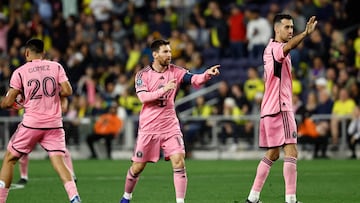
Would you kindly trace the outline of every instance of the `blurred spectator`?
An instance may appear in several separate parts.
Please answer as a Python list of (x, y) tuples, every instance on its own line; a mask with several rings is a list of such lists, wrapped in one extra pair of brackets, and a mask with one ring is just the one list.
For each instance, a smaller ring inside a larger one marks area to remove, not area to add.
[(115, 83), (114, 94), (118, 96), (123, 95), (126, 90), (127, 92), (127, 90), (129, 86), (127, 76), (124, 74), (119, 74), (117, 78)]
[(334, 102), (333, 101), (330, 96), (329, 90), (325, 89), (319, 89), (317, 92), (318, 103), (316, 107), (315, 113), (317, 114), (328, 115), (332, 113), (332, 110)]
[(357, 158), (356, 151), (356, 144), (359, 143), (360, 139), (360, 111), (359, 106), (356, 106), (352, 114), (352, 119), (347, 129), (348, 136), (348, 140), (350, 151), (351, 149), (351, 154), (350, 158), (352, 159), (356, 159)]
[(168, 40), (170, 43), (172, 55), (172, 59), (176, 59), (180, 57), (181, 56), (184, 49), (186, 45), (185, 44), (182, 40), (181, 37), (181, 33), (178, 29), (174, 29), (171, 31), (171, 35), (169, 39)]
[(112, 22), (112, 26), (113, 28), (111, 34), (111, 39), (120, 44), (123, 44), (128, 34), (126, 30), (124, 29), (120, 20), (116, 20)]
[(140, 59), (141, 57), (141, 48), (139, 43), (136, 42), (128, 46), (127, 45), (127, 50), (128, 55), (126, 63), (125, 68), (127, 72), (132, 72), (134, 68)]
[(206, 20), (204, 16), (202, 15), (201, 10), (199, 5), (195, 5), (192, 9), (191, 13), (188, 20), (186, 22), (186, 27), (185, 25), (186, 32), (195, 43), (198, 48), (205, 48), (209, 44), (210, 40), (209, 36), (210, 34), (206, 26)]
[(341, 69), (340, 71), (339, 69), (338, 80), (337, 78), (337, 83), (340, 87), (344, 88), (349, 92), (350, 90), (350, 86), (351, 88), (352, 84), (356, 84), (356, 80), (354, 76), (350, 75), (349, 74), (347, 70), (345, 69)]
[(326, 68), (323, 62), (321, 57), (317, 56), (313, 58), (312, 63), (312, 67), (309, 71), (308, 80), (309, 78), (308, 84), (312, 86), (315, 84), (316, 79), (320, 78), (325, 77), (326, 72)]
[(50, 25), (53, 17), (53, 10), (51, 2), (48, 0), (35, 0), (34, 3), (36, 4), (37, 8), (37, 10), (43, 22), (48, 26)]
[(315, 88), (314, 89), (320, 92), (321, 90), (325, 90), (329, 91), (332, 89), (328, 88), (328, 81), (323, 77), (321, 77), (315, 80), (315, 86), (314, 86)]
[(52, 28), (50, 31), (51, 36), (52, 40), (52, 47), (49, 48), (54, 48), (54, 47), (58, 49), (62, 52), (65, 52), (66, 48), (68, 45), (70, 40), (69, 35), (67, 32), (62, 32), (67, 29), (65, 20), (63, 18), (61, 15), (61, 13), (58, 13), (52, 20)]
[(62, 6), (62, 10), (63, 18), (65, 19), (72, 15), (75, 16), (79, 15), (78, 14), (79, 9), (78, 7), (78, 3), (77, 1), (61, 0)]
[(99, 116), (96, 121), (94, 125), (93, 133), (87, 136), (87, 143), (89, 148), (91, 152), (91, 154), (90, 158), (95, 159), (99, 158), (98, 157), (94, 147), (94, 142), (98, 141), (101, 139), (105, 139), (106, 149), (106, 154), (108, 159), (112, 158), (111, 154), (112, 150), (112, 140), (119, 135), (123, 125), (123, 121), (117, 116), (117, 105), (115, 101), (109, 108), (108, 112)]
[(359, 104), (360, 102), (360, 88), (358, 82), (354, 82), (353, 84), (352, 82), (349, 88), (349, 94), (350, 98), (355, 99), (353, 100), (357, 103), (355, 104)]
[(206, 143), (206, 137), (210, 132), (211, 128), (211, 124), (207, 119), (212, 113), (212, 106), (209, 105), (205, 103), (205, 97), (201, 96), (200, 96), (196, 98), (196, 102), (191, 115), (197, 118), (199, 118), (202, 120), (192, 120), (187, 122), (184, 126), (184, 128), (183, 126), (185, 139), (184, 138), (186, 149), (186, 156), (190, 158), (191, 158), (192, 154), (191, 154), (194, 147), (194, 143), (198, 141), (201, 145), (205, 145)]
[(292, 73), (292, 82), (293, 90), (293, 94), (300, 95), (303, 91), (302, 83), (301, 82), (297, 77), (295, 72), (293, 70)]
[(296, 0), (296, 3), (297, 7), (301, 12), (304, 16), (307, 21), (311, 16), (313, 16), (314, 15), (316, 11), (316, 7), (313, 2), (313, 0)]
[(310, 58), (314, 58), (316, 56), (323, 57), (325, 56), (327, 51), (324, 43), (323, 42), (323, 38), (320, 30), (318, 29), (309, 35), (311, 36), (305, 40), (304, 39), (304, 43), (307, 48), (309, 53), (308, 54)]
[(72, 101), (69, 104), (67, 112), (64, 115), (64, 129), (66, 133), (66, 144), (69, 145), (73, 145), (78, 146), (80, 145), (79, 126), (81, 123), (79, 116), (78, 107), (78, 97), (73, 97)]
[(170, 37), (171, 35), (171, 24), (168, 22), (164, 20), (164, 14), (162, 10), (159, 10), (159, 11), (155, 13), (154, 18), (152, 22), (150, 22), (149, 26), (150, 34), (155, 34), (159, 36), (159, 38), (161, 37), (166, 39)]
[(88, 104), (92, 106), (95, 105), (96, 86), (96, 82), (94, 76), (94, 69), (91, 67), (87, 67), (85, 73), (80, 79), (77, 84), (77, 92), (75, 92), (79, 95), (85, 95), (87, 99)]
[(243, 13), (237, 5), (231, 5), (230, 12), (230, 17), (228, 18), (229, 34), (231, 56), (235, 58), (240, 58), (246, 56), (246, 51), (245, 47), (246, 43), (246, 27), (244, 15)]
[[(303, 115), (302, 116), (302, 120), (299, 125), (298, 130), (298, 139), (299, 144), (310, 144), (314, 145), (313, 159), (314, 158), (327, 158), (326, 152), (327, 150), (328, 139), (327, 135), (329, 127), (326, 123), (322, 122), (318, 123), (314, 121), (311, 117), (311, 113), (306, 111), (305, 111)], [(319, 155), (319, 150), (321, 150), (321, 155)]]
[(241, 85), (239, 84), (233, 84), (230, 89), (231, 93), (231, 96), (235, 99), (236, 103), (236, 104), (241, 110), (244, 114), (249, 114), (251, 111), (252, 104), (251, 106), (251, 104), (246, 97), (243, 89)]
[(292, 97), (293, 113), (294, 111), (295, 115), (302, 114), (300, 113), (304, 112), (304, 106), (303, 102), (299, 96), (298, 94), (293, 94)]
[(42, 23), (39, 23), (35, 28), (34, 35), (31, 37), (35, 38), (40, 39), (44, 41), (44, 51), (49, 51), (49, 50), (52, 46), (52, 39), (49, 32), (44, 26)]
[(335, 68), (331, 67), (329, 67), (326, 71), (326, 79), (325, 77), (326, 85), (327, 89), (331, 92), (332, 88), (336, 82), (337, 76), (337, 74)]
[(124, 0), (115, 0), (111, 1), (113, 2), (112, 12), (118, 19), (122, 19), (124, 16), (127, 10), (128, 6), (128, 1)]
[(210, 31), (210, 44), (217, 52), (220, 57), (227, 57), (226, 48), (228, 46), (229, 38), (227, 22), (226, 21), (222, 11), (219, 7), (217, 3), (214, 1), (210, 1), (208, 5), (208, 9), (209, 13), (211, 11), (210, 15), (207, 16), (206, 21), (207, 26)]
[(248, 71), (248, 78), (245, 82), (244, 86), (244, 90), (246, 97), (249, 100), (247, 101), (253, 102), (255, 96), (257, 92), (263, 93), (264, 91), (264, 81), (260, 78), (256, 68), (254, 67), (249, 67)]
[[(246, 97), (243, 89), (241, 85), (239, 84), (232, 84), (230, 90), (231, 88), (231, 97), (235, 99), (236, 103), (236, 104), (240, 109), (243, 115), (249, 115), (253, 113), (257, 114), (251, 110), (254, 105), (256, 109), (258, 104), (256, 100), (261, 100), (262, 98), (262, 93), (258, 92), (255, 96), (253, 103), (249, 102)], [(248, 144), (252, 144), (253, 143), (254, 127), (255, 123), (248, 120), (244, 120), (239, 127), (239, 132), (242, 138), (248, 142)]]
[(144, 21), (142, 16), (138, 14), (136, 16), (135, 14), (134, 22), (132, 30), (133, 34), (135, 38), (135, 40), (140, 41), (145, 39), (146, 37), (150, 32), (149, 28), (149, 24), (145, 21)]
[(357, 36), (355, 40), (354, 41), (353, 49), (354, 49), (356, 55), (355, 58), (355, 66), (359, 71), (360, 67), (360, 26), (357, 30)]
[(172, 30), (178, 29), (179, 17), (178, 13), (177, 13), (175, 8), (172, 6), (168, 6), (166, 7), (165, 8), (165, 13), (164, 20), (167, 22), (169, 22)]
[(11, 25), (6, 23), (6, 18), (4, 14), (0, 13), (0, 56), (3, 55), (5, 55), (7, 50), (7, 40), (8, 32), (10, 28)]
[(240, 127), (240, 125), (244, 125), (244, 121), (239, 116), (244, 115), (240, 108), (236, 105), (236, 103), (235, 99), (231, 97), (227, 97), (224, 101), (223, 106), (223, 115), (225, 118), (225, 120), (221, 121), (220, 126), (221, 124), (221, 131), (219, 136), (223, 148), (226, 147), (227, 142), (227, 138), (232, 137), (233, 141), (230, 146), (227, 150), (234, 152), (238, 149), (239, 138), (241, 134)]
[(310, 113), (312, 115), (316, 112), (317, 104), (318, 106), (317, 96), (313, 90), (311, 93), (310, 91), (307, 95), (305, 106), (305, 111)]
[(113, 7), (113, 5), (112, 0), (91, 0), (90, 7), (92, 11), (92, 13), (95, 17), (96, 23), (96, 27), (99, 29), (102, 23), (107, 21), (110, 20), (111, 14)]
[(264, 17), (260, 16), (260, 11), (258, 7), (259, 6), (254, 5), (249, 8), (246, 9), (245, 14), (246, 17), (248, 21), (247, 24), (246, 30), (246, 34), (248, 42), (248, 47), (249, 57), (252, 59), (261, 59), (265, 47), (272, 35), (272, 30), (269, 22)]
[(336, 151), (338, 150), (339, 142), (339, 138), (340, 132), (339, 134), (340, 125), (340, 121), (342, 121), (342, 117), (347, 116), (351, 116), (352, 113), (356, 105), (355, 101), (351, 98), (350, 99), (348, 91), (345, 88), (341, 88), (339, 92), (339, 97), (334, 103), (332, 111), (331, 126), (331, 131), (332, 143), (331, 150)]
[(218, 99), (217, 103), (214, 109), (214, 114), (218, 115), (222, 115), (223, 113), (223, 106), (225, 98), (229, 97), (230, 96), (230, 92), (229, 85), (226, 81), (220, 81), (219, 84), (215, 98)]
[(319, 1), (314, 1), (317, 3), (316, 14), (318, 20), (323, 21), (331, 21), (334, 16), (334, 8), (332, 2), (331, 2), (327, 0), (317, 0)]
[(9, 88), (9, 84), (8, 86), (11, 76), (11, 70), (9, 66), (7, 64), (10, 62), (8, 61), (0, 58), (0, 95), (2, 96), (6, 94)]

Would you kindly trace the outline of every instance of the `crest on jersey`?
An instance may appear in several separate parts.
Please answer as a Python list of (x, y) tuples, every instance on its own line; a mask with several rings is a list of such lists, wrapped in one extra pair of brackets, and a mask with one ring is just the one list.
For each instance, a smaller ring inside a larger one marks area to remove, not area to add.
[(136, 86), (142, 86), (143, 82), (141, 78), (138, 78), (136, 81)]
[(293, 138), (296, 138), (297, 136), (297, 132), (295, 130), (292, 134)]
[(136, 152), (136, 157), (141, 158), (143, 157), (143, 152), (139, 151)]

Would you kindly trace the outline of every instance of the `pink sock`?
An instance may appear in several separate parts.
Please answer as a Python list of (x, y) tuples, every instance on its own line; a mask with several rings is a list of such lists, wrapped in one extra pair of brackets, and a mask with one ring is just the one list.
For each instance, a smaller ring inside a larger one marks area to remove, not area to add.
[(176, 195), (176, 198), (180, 198), (184, 199), (185, 197), (187, 186), (187, 179), (186, 170), (185, 168), (181, 168), (179, 169), (174, 169), (173, 172), (174, 183)]
[(297, 159), (292, 157), (285, 157), (284, 160), (283, 170), (283, 174), (285, 182), (285, 190), (286, 195), (289, 195), (296, 194), (296, 190), (297, 174)]
[(8, 188), (0, 188), (0, 203), (5, 203), (6, 202), (9, 190)]
[(28, 178), (28, 167), (29, 159), (28, 155), (26, 155), (22, 156), (19, 160), (19, 164), (20, 174), (21, 178)]
[(70, 170), (71, 174), (74, 175), (74, 173), (72, 161), (70, 153), (67, 149), (65, 152), (64, 160), (66, 165)]
[(128, 171), (126, 178), (125, 185), (125, 192), (128, 193), (132, 193), (135, 187), (137, 182), (138, 182), (139, 177), (138, 175), (134, 175), (131, 168)]
[(271, 167), (273, 163), (274, 162), (268, 159), (269, 158), (264, 157), (260, 162), (258, 166), (256, 176), (253, 184), (252, 189), (253, 190), (257, 192), (259, 192), (261, 191), (264, 184), (267, 178)]
[(65, 183), (64, 186), (69, 198), (70, 201), (74, 196), (79, 195), (77, 189), (76, 185), (74, 181), (69, 181)]

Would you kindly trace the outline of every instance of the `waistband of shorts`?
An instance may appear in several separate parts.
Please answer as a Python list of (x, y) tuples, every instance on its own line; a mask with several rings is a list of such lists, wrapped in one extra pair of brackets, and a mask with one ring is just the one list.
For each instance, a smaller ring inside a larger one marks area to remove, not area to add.
[(22, 126), (26, 128), (40, 130), (50, 130), (59, 129), (63, 129), (62, 125), (61, 127), (57, 127), (45, 128), (39, 128), (27, 126), (22, 123), (21, 124)]

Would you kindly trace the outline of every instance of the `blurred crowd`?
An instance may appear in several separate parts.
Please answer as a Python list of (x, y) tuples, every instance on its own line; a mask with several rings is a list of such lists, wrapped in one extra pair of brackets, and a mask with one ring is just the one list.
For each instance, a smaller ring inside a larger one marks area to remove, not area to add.
[[(310, 16), (315, 15), (318, 21), (318, 29), (299, 45), (291, 54), (293, 64), (294, 110), (299, 115), (318, 114), (331, 114), (350, 116), (360, 101), (360, 24), (360, 19), (356, 13), (360, 3), (355, 0), (209, 0), (63, 0), (1, 0), (0, 5), (0, 95), (5, 95), (11, 74), (14, 69), (24, 63), (23, 45), (30, 38), (39, 38), (45, 41), (46, 58), (60, 62), (66, 70), (75, 93), (71, 98), (68, 112), (65, 116), (75, 121), (87, 116), (96, 116), (106, 112), (114, 101), (126, 111), (122, 116), (139, 114), (141, 105), (134, 92), (134, 75), (141, 68), (151, 63), (152, 57), (149, 42), (158, 38), (168, 39), (171, 43), (173, 63), (188, 68), (191, 72), (198, 73), (203, 71), (208, 61), (228, 59), (236, 60), (247, 59), (261, 63), (262, 51), (273, 34), (272, 19), (275, 14), (282, 12), (291, 14), (294, 19), (295, 33), (301, 32)], [(203, 116), (218, 115), (228, 115), (233, 116), (258, 114), (263, 91), (262, 66), (238, 67), (240, 71), (247, 71), (247, 79), (239, 81), (230, 81), (223, 77), (216, 97), (219, 103), (203, 108), (208, 98), (198, 98), (194, 105), (193, 115)], [(253, 134), (253, 123), (243, 120), (234, 120), (222, 123), (221, 139), (224, 144), (227, 137), (233, 137), (234, 143), (238, 143), (240, 129), (243, 135)], [(336, 147), (339, 135), (338, 120), (333, 118), (328, 124), (332, 144)], [(184, 130), (194, 133), (210, 124), (203, 122), (198, 125), (184, 123)], [(178, 95), (178, 99), (191, 93), (193, 89), (185, 87)], [(17, 112), (1, 111), (1, 115), (16, 115)], [(188, 142), (194, 142), (196, 135), (188, 137)]]

